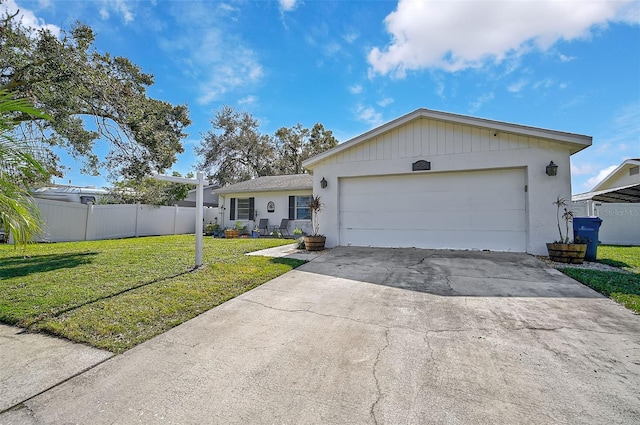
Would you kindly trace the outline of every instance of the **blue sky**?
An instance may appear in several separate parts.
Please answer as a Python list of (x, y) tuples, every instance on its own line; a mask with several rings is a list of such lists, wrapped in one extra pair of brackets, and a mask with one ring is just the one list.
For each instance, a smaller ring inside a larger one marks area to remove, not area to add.
[[(309, 128), (319, 121), (342, 142), (420, 107), (593, 136), (593, 146), (571, 157), (573, 193), (586, 192), (626, 158), (640, 158), (640, 1), (516, 1), (429, 0), (415, 1), (130, 1), (110, 0), (78, 1), (34, 1), (6, 0), (0, 8), (19, 9), (26, 24), (68, 29), (77, 20), (89, 25), (97, 32), (96, 49), (127, 57), (156, 79), (148, 95), (177, 104), (188, 104), (192, 123), (183, 153), (173, 169), (182, 173), (191, 172), (196, 161), (193, 152), (215, 111), (225, 104), (247, 111), (259, 120), (264, 134), (299, 123)], [(71, 171), (57, 183), (105, 186), (106, 180), (78, 174), (79, 166), (66, 158)]]

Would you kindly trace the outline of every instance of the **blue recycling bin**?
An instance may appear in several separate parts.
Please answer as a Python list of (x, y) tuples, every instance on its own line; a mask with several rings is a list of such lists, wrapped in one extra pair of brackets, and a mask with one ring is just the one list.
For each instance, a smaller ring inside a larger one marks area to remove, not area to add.
[(585, 259), (587, 261), (596, 261), (599, 229), (603, 220), (598, 217), (573, 217), (573, 223), (574, 241), (587, 242), (587, 249)]

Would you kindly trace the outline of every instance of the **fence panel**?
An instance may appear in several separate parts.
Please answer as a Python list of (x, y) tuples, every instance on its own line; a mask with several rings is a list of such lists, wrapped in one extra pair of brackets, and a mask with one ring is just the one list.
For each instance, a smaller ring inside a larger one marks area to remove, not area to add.
[(43, 234), (42, 234), (38, 241), (57, 242), (85, 240), (87, 219), (87, 205), (64, 202), (38, 199), (37, 203), (45, 223)]
[(175, 207), (162, 206), (158, 207), (146, 205), (138, 205), (138, 217), (137, 236), (142, 236), (163, 235), (174, 234), (174, 223)]
[[(76, 203), (37, 199), (38, 204), (45, 222), (44, 233), (37, 241), (57, 242), (121, 238), (128, 237), (195, 233), (195, 207), (157, 207), (145, 205), (85, 205)], [(219, 212), (217, 208), (205, 208), (205, 223), (210, 216), (212, 223)]]
[(88, 216), (89, 221), (87, 227), (87, 240), (110, 239), (114, 239), (135, 236), (136, 222), (136, 205), (93, 205), (88, 207), (89, 211)]
[(599, 232), (599, 239), (603, 244), (626, 245), (640, 245), (640, 204), (636, 203), (596, 203), (595, 208), (596, 214), (603, 220)]

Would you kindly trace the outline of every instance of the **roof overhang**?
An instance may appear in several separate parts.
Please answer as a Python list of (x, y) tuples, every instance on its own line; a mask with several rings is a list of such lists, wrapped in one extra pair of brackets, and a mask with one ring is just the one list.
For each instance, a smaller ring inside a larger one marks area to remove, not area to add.
[(640, 184), (634, 184), (605, 190), (597, 191), (574, 195), (572, 198), (573, 202), (580, 201), (584, 201), (589, 200), (606, 203), (640, 203)]
[(592, 191), (598, 191), (601, 187), (605, 186), (607, 182), (617, 177), (619, 173), (620, 173), (634, 166), (640, 166), (640, 159), (627, 159), (620, 165), (610, 173), (601, 181), (597, 185), (592, 188)]
[(592, 144), (592, 137), (588, 136), (509, 123), (491, 120), (420, 108), (412, 112), (373, 129), (303, 162), (303, 167), (310, 170), (316, 163), (350, 148), (362, 142), (370, 139), (418, 118), (426, 118), (489, 129), (498, 132), (529, 136), (569, 144), (571, 154), (576, 153)]
[(213, 193), (221, 195), (229, 194), (242, 193), (251, 193), (274, 192), (281, 192), (302, 191), (313, 190), (313, 186), (292, 186), (287, 188), (275, 187), (256, 188), (244, 189), (229, 189), (223, 188), (214, 190)]

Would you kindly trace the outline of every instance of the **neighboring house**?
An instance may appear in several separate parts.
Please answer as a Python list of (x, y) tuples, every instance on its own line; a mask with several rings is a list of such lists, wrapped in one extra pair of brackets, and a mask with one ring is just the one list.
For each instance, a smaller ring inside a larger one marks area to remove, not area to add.
[(102, 189), (98, 189), (92, 186), (85, 187), (63, 186), (57, 186), (53, 187), (43, 187), (33, 190), (31, 193), (34, 198), (86, 204), (91, 203), (95, 204), (101, 197), (107, 195), (109, 191)]
[(574, 202), (581, 201), (595, 201), (609, 203), (636, 203), (640, 202), (640, 159), (627, 159), (599, 183), (589, 192), (581, 194), (575, 195), (571, 198)]
[(598, 234), (600, 243), (622, 245), (640, 245), (640, 159), (628, 159), (608, 175), (589, 192), (572, 196), (574, 213), (577, 216), (597, 216), (603, 220)]
[(270, 227), (279, 226), (283, 219), (290, 219), (288, 230), (292, 235), (295, 228), (299, 228), (307, 233), (311, 233), (311, 223), (309, 210), (307, 204), (312, 197), (313, 177), (307, 174), (297, 174), (295, 175), (269, 176), (261, 177), (217, 189), (213, 192), (219, 195), (219, 211), (221, 218), (218, 223), (223, 227), (232, 228), (238, 220), (250, 230), (258, 224), (260, 219), (268, 219)]
[[(218, 207), (219, 200), (216, 192), (215, 191), (221, 187), (218, 185), (206, 185), (203, 189), (203, 205), (206, 207)], [(191, 207), (196, 207), (196, 189), (191, 189), (193, 190), (189, 190), (187, 197), (185, 199), (181, 200), (176, 203), (178, 206)]]
[[(552, 203), (559, 196), (569, 198), (571, 194), (570, 156), (591, 145), (592, 137), (423, 109), (418, 109), (305, 161), (302, 166), (313, 174), (313, 193), (320, 196), (325, 208), (319, 215), (320, 232), (327, 236), (326, 246), (349, 245), (360, 246), (470, 249), (523, 252), (547, 255), (545, 243), (557, 239), (556, 208)], [(557, 175), (547, 175), (547, 169), (551, 161), (557, 166)]]

